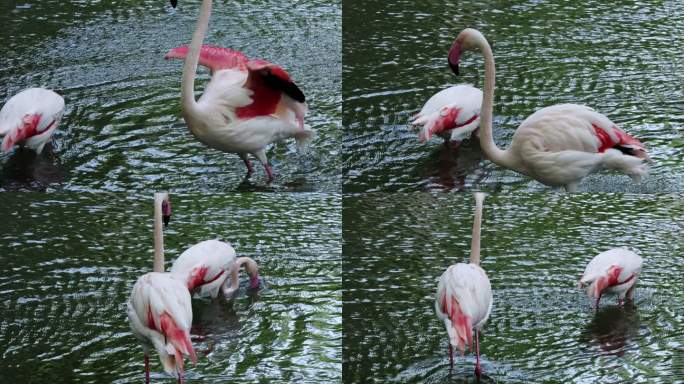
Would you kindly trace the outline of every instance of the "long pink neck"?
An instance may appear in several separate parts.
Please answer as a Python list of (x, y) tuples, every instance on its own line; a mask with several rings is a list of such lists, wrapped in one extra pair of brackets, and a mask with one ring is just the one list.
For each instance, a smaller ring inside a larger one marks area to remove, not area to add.
[(200, 14), (184, 64), (183, 69), (181, 88), (181, 106), (185, 115), (196, 108), (196, 102), (194, 94), (194, 83), (200, 55), (201, 46), (205, 35), (207, 31), (212, 7), (212, 0), (203, 0), (200, 10)]
[(485, 74), (483, 100), (481, 108), (480, 127), (479, 131), (481, 147), (488, 159), (497, 164), (511, 169), (510, 153), (497, 147), (493, 139), (493, 130), (492, 126), (493, 116), (493, 106), (495, 82), (495, 67), (493, 54), (490, 46), (483, 35), (476, 36), (476, 42), (484, 58)]
[(473, 224), (471, 245), (470, 262), (471, 264), (480, 265), (480, 244), (481, 226), (483, 206), (484, 197), (484, 193), (478, 192), (475, 194), (476, 206)]

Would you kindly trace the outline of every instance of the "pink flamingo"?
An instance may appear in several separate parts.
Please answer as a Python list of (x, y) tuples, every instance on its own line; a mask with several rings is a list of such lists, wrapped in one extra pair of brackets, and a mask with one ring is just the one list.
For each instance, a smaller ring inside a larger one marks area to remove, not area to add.
[(606, 293), (614, 293), (618, 295), (618, 302), (621, 306), (626, 295), (628, 299), (633, 299), (633, 292), (643, 264), (643, 259), (635, 253), (627, 249), (615, 248), (601, 253), (593, 258), (586, 267), (584, 273), (579, 282), (579, 287), (582, 288), (586, 287), (586, 291), (589, 298), (595, 298), (595, 308), (598, 309), (599, 302), (602, 295)]
[(163, 272), (164, 258), (162, 221), (169, 221), (163, 217), (170, 217), (170, 206), (167, 193), (155, 193), (155, 202), (154, 231), (155, 245), (154, 271), (141, 276), (134, 285), (131, 295), (127, 304), (127, 312), (130, 325), (134, 335), (139, 339), (143, 347), (144, 355), (146, 384), (150, 382), (149, 354), (150, 348), (154, 348), (158, 353), (165, 371), (170, 374), (177, 373), (179, 382), (183, 383), (184, 363), (184, 355), (188, 356), (195, 363), (197, 358), (191, 343), (189, 331), (192, 324), (192, 311), (190, 294), (183, 281), (171, 274)]
[[(165, 59), (177, 58), (185, 59), (181, 87), (181, 102), (182, 114), (192, 134), (205, 145), (226, 152), (237, 153), (245, 163), (250, 175), (253, 170), (247, 154), (252, 154), (261, 162), (270, 181), (274, 178), (272, 169), (267, 160), (266, 147), (273, 142), (293, 137), (300, 146), (315, 133), (304, 126), (304, 117), (307, 111), (304, 94), (283, 69), (276, 65), (263, 60), (249, 59), (239, 51), (202, 44), (208, 25), (212, 4), (212, 0), (202, 0), (199, 20), (190, 45), (172, 49), (166, 54)], [(198, 63), (211, 69), (212, 77), (199, 101), (194, 98), (194, 82)]]
[(590, 173), (600, 169), (614, 170), (627, 174), (636, 182), (640, 182), (641, 178), (647, 174), (648, 168), (644, 161), (652, 162), (641, 142), (618, 128), (613, 122), (603, 115), (586, 106), (571, 104), (562, 104), (540, 109), (527, 118), (514, 133), (510, 146), (504, 150), (499, 149), (493, 141), (492, 127), (493, 100), (495, 80), (495, 70), (494, 59), (490, 46), (485, 38), (479, 31), (472, 29), (464, 29), (458, 36), (452, 45), (448, 58), (452, 71), (457, 75), (461, 52), (479, 49), (484, 57), (485, 73), (485, 84), (479, 134), (481, 146), (487, 158), (499, 165), (529, 176), (544, 184), (551, 186), (564, 186), (568, 192), (576, 191), (582, 179)]
[(22, 144), (34, 150), (40, 155), (46, 143), (48, 143), (58, 126), (63, 114), (65, 104), (63, 98), (53, 91), (41, 88), (31, 88), (23, 91), (9, 99), (0, 111), (0, 136), (4, 136), (1, 146), (2, 152), (8, 152), (16, 145)]
[(432, 96), (425, 104), (419, 113), (413, 117), (412, 125), (422, 125), (419, 135), (420, 142), (424, 142), (430, 139), (435, 134), (443, 138), (445, 146), (451, 144), (452, 149), (457, 149), (463, 140), (467, 139), (478, 129), (480, 122), (480, 109), (482, 102), (482, 91), (470, 85), (460, 84), (440, 91)]
[[(238, 288), (238, 272), (241, 266), (244, 266), (250, 278), (250, 288), (255, 289), (259, 287), (259, 278), (257, 262), (248, 257), (236, 258), (236, 252), (230, 244), (216, 240), (206, 240), (194, 245), (183, 252), (174, 262), (170, 272), (179, 279), (185, 282), (189, 291), (199, 289), (201, 296), (217, 297), (220, 287), (226, 298), (231, 298)], [(224, 283), (230, 275), (231, 281), (230, 287)]]
[(480, 260), (480, 234), (484, 193), (475, 193), (476, 206), (472, 234), (470, 258), (470, 264), (460, 263), (451, 265), (440, 277), (435, 302), (435, 308), (438, 318), (443, 321), (449, 336), (449, 350), (450, 366), (453, 367), (453, 347), (458, 348), (463, 356), (466, 343), (472, 348), (472, 330), (475, 329), (476, 361), (475, 374), (479, 377), (481, 373), (479, 346), (479, 333), (481, 328), (486, 322), (491, 312), (493, 299), (490, 282), (484, 270), (479, 266)]

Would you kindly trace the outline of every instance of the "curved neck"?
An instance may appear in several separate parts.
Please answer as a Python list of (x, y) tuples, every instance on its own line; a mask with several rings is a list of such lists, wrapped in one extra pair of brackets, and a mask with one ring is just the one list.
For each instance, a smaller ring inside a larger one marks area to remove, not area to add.
[(212, 4), (212, 0), (203, 0), (200, 10), (200, 14), (184, 64), (183, 69), (181, 88), (181, 107), (184, 112), (194, 109), (197, 103), (194, 94), (194, 83), (200, 55), (201, 46), (208, 27)]
[(231, 283), (229, 287), (224, 285), (222, 289), (226, 298), (230, 298), (239, 288), (239, 281), (238, 274), (240, 269), (243, 264), (250, 278), (250, 288), (255, 289), (259, 287), (259, 276), (257, 263), (252, 259), (248, 257), (238, 257), (231, 272)]
[(162, 205), (165, 195), (162, 193), (155, 193), (154, 208), (154, 257), (153, 272), (164, 272), (164, 244), (163, 233), (162, 210)]
[(493, 130), (492, 126), (494, 93), (495, 83), (495, 67), (493, 54), (490, 46), (486, 39), (482, 38), (476, 41), (484, 58), (485, 76), (485, 83), (481, 110), (479, 135), (481, 147), (488, 159), (502, 166), (506, 166), (509, 164), (507, 151), (499, 149), (496, 145), (493, 139)]
[(470, 262), (471, 264), (480, 265), (480, 241), (481, 227), (483, 204), (484, 198), (484, 194), (480, 192), (475, 193), (476, 206), (473, 224), (471, 245)]

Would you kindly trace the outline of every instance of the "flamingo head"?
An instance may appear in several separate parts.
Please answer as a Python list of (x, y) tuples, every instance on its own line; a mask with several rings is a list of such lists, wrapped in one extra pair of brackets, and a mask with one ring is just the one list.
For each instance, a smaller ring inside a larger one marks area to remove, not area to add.
[(168, 226), (171, 216), (171, 204), (167, 194), (167, 196), (162, 202), (162, 216), (163, 222), (165, 227)]
[(459, 75), (458, 66), (460, 59), (461, 53), (465, 51), (477, 50), (481, 46), (481, 42), (486, 40), (480, 32), (471, 28), (467, 28), (462, 31), (459, 34), (452, 45), (448, 57), (448, 61), (451, 69), (454, 74)]
[(164, 59), (168, 60), (171, 59), (185, 59), (188, 53), (188, 48), (187, 44), (182, 46), (170, 49), (166, 54), (165, 53)]
[(177, 4), (177, 0), (170, 0), (170, 2), (173, 8), (176, 8)]

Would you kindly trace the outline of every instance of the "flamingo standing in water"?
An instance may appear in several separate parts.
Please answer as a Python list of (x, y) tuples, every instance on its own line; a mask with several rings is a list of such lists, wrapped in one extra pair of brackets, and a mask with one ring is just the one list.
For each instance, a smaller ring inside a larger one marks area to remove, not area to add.
[(445, 146), (451, 144), (452, 149), (457, 149), (463, 140), (468, 139), (478, 129), (480, 122), (480, 109), (482, 102), (482, 91), (468, 84), (460, 84), (440, 91), (431, 97), (425, 104), (419, 113), (413, 117), (412, 125), (422, 125), (419, 134), (420, 143), (430, 139), (435, 134), (443, 138)]
[(449, 354), (451, 367), (453, 367), (453, 347), (457, 348), (464, 354), (466, 342), (472, 349), (472, 330), (475, 329), (476, 361), (475, 374), (479, 377), (481, 373), (479, 346), (479, 333), (481, 328), (486, 322), (491, 312), (493, 299), (490, 282), (484, 270), (479, 266), (480, 260), (480, 232), (484, 197), (484, 193), (475, 193), (476, 206), (472, 234), (470, 258), (470, 264), (460, 263), (451, 265), (440, 277), (435, 301), (435, 308), (438, 318), (443, 321), (449, 336)]
[[(205, 145), (226, 152), (237, 153), (245, 163), (250, 174), (254, 171), (247, 154), (252, 154), (261, 162), (270, 181), (275, 177), (266, 157), (266, 147), (273, 142), (293, 137), (300, 146), (315, 133), (304, 126), (304, 116), (307, 111), (304, 94), (283, 69), (276, 65), (263, 60), (249, 59), (239, 51), (202, 44), (208, 25), (212, 4), (212, 0), (202, 0), (198, 23), (189, 47), (183, 46), (170, 50), (164, 57), (185, 59), (183, 69), (181, 88), (181, 102), (182, 114), (192, 134)], [(212, 77), (199, 101), (194, 98), (194, 83), (198, 63), (208, 67), (212, 70)]]
[(622, 306), (625, 296), (629, 299), (633, 299), (633, 292), (643, 264), (643, 259), (635, 253), (627, 249), (619, 248), (615, 248), (601, 253), (593, 258), (587, 266), (579, 282), (579, 287), (582, 288), (586, 287), (586, 291), (589, 298), (595, 299), (595, 306), (598, 310), (599, 301), (602, 295), (606, 293), (616, 293), (618, 296), (618, 303)]
[(188, 356), (195, 363), (197, 358), (191, 343), (189, 332), (192, 322), (192, 311), (190, 294), (183, 281), (171, 274), (163, 272), (164, 258), (162, 222), (168, 223), (170, 215), (170, 205), (167, 193), (156, 193), (154, 211), (154, 242), (155, 246), (154, 271), (146, 274), (139, 278), (134, 286), (127, 305), (127, 312), (130, 325), (134, 335), (139, 339), (143, 347), (144, 355), (146, 384), (150, 382), (149, 354), (150, 347), (156, 349), (165, 371), (170, 374), (177, 373), (179, 383), (183, 382), (184, 355)]
[[(236, 252), (230, 244), (216, 240), (206, 240), (194, 245), (183, 252), (174, 262), (170, 272), (186, 283), (189, 292), (199, 288), (201, 296), (217, 297), (220, 287), (226, 298), (231, 298), (233, 294), (238, 288), (238, 271), (243, 264), (250, 278), (250, 288), (255, 289), (259, 287), (259, 278), (257, 262), (248, 257), (236, 258)], [(231, 285), (224, 284), (230, 275)]]
[(31, 88), (23, 91), (9, 99), (0, 111), (0, 136), (4, 136), (1, 146), (2, 152), (8, 152), (16, 145), (22, 144), (32, 149), (37, 153), (41, 153), (46, 143), (48, 143), (58, 126), (63, 115), (65, 104), (64, 99), (53, 91), (41, 88)]
[(544, 184), (551, 186), (564, 186), (568, 192), (576, 191), (581, 180), (590, 173), (599, 169), (617, 170), (630, 176), (634, 182), (640, 182), (641, 178), (647, 174), (648, 168), (644, 162), (652, 162), (641, 142), (620, 129), (605, 116), (586, 106), (571, 104), (562, 104), (540, 109), (527, 118), (514, 133), (510, 146), (504, 150), (499, 149), (493, 141), (492, 127), (493, 100), (495, 80), (495, 70), (494, 59), (490, 46), (485, 38), (479, 31), (470, 28), (462, 30), (451, 47), (448, 58), (452, 71), (458, 75), (458, 66), (462, 51), (479, 50), (485, 58), (485, 86), (481, 110), (479, 135), (482, 148), (487, 158), (499, 165), (529, 176)]

